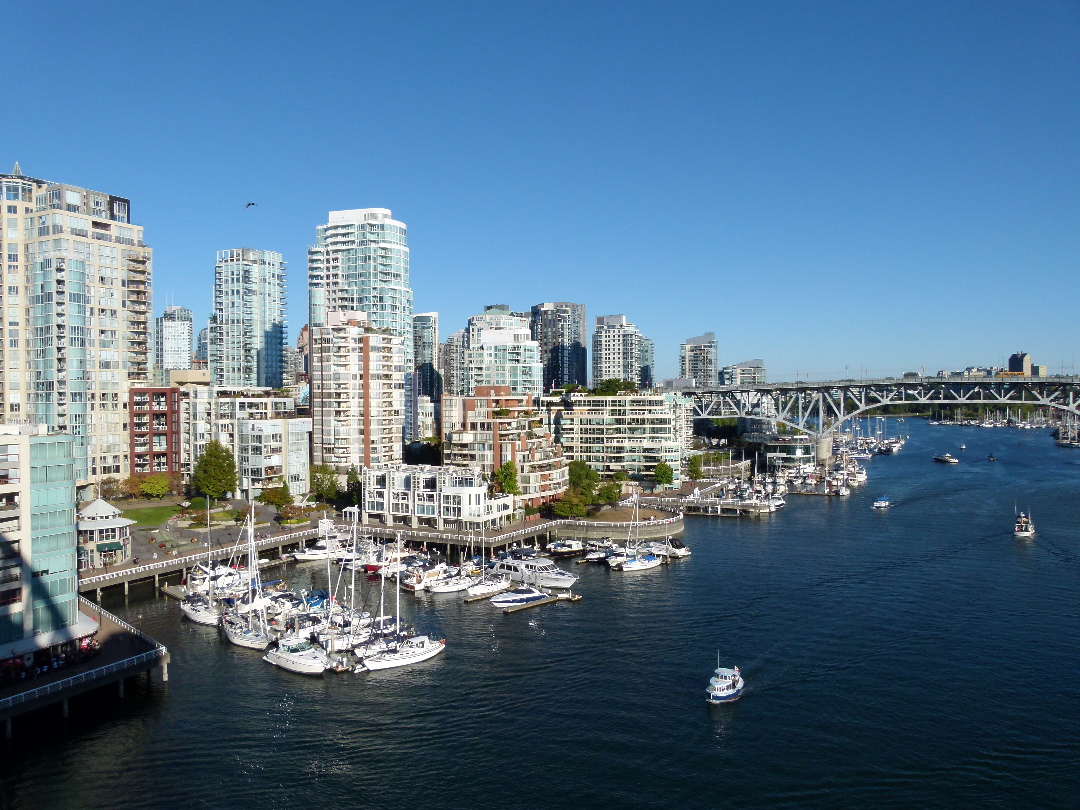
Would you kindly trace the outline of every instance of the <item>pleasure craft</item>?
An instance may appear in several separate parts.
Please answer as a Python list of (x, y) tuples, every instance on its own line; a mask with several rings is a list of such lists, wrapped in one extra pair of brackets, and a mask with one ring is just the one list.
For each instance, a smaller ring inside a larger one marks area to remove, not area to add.
[(471, 576), (459, 570), (457, 573), (426, 582), (424, 586), (425, 591), (431, 593), (447, 593), (465, 591), (479, 582), (481, 578), (478, 576)]
[(649, 553), (631, 556), (624, 560), (619, 567), (619, 570), (626, 572), (632, 572), (648, 570), (658, 567), (662, 564), (662, 559)]
[(502, 609), (524, 605), (543, 600), (551, 595), (533, 586), (523, 586), (495, 595), (490, 601), (492, 605)]
[(950, 454), (951, 453), (945, 452), (947, 453), (935, 455), (933, 458), (935, 462), (947, 464), (957, 464), (959, 460)]
[(505, 559), (499, 560), (494, 567), (494, 573), (508, 573), (514, 581), (545, 587), (569, 589), (578, 581), (578, 577), (559, 568), (547, 559), (537, 558), (523, 560)]
[(401, 575), (401, 588), (413, 592), (423, 590), (428, 582), (441, 579), (447, 571), (446, 563), (429, 564), (431, 563), (409, 569)]
[(274, 665), (294, 673), (312, 675), (321, 675), (331, 665), (328, 657), (324, 651), (314, 647), (306, 640), (301, 638), (281, 639), (278, 647), (269, 651), (263, 660)]
[(388, 649), (363, 657), (362, 664), (369, 670), (378, 670), (399, 667), (427, 660), (442, 652), (445, 648), (445, 639), (436, 641), (425, 635), (411, 637)]
[(1022, 512), (1016, 518), (1014, 529), (1014, 536), (1021, 538), (1029, 538), (1034, 536), (1035, 532), (1033, 523), (1029, 515)]
[(745, 684), (738, 667), (730, 668), (725, 668), (717, 666), (707, 688), (707, 703), (716, 704), (732, 702), (738, 699), (742, 694)]
[(876, 510), (885, 510), (889, 509), (891, 505), (889, 499), (885, 498), (879, 498), (873, 503), (872, 508)]
[(229, 617), (224, 622), (226, 635), (230, 642), (238, 646), (258, 650), (264, 650), (270, 645), (270, 639), (266, 632), (254, 622), (236, 617)]
[(213, 626), (219, 624), (221, 617), (218, 608), (205, 597), (200, 595), (193, 595), (184, 600), (179, 607), (185, 616), (194, 623), (207, 626)]
[(547, 553), (554, 558), (563, 558), (579, 556), (585, 554), (585, 546), (580, 540), (572, 539), (565, 539), (556, 541), (547, 546)]
[(466, 589), (468, 596), (472, 597), (487, 596), (491, 596), (507, 590), (513, 585), (513, 580), (507, 572), (490, 575)]

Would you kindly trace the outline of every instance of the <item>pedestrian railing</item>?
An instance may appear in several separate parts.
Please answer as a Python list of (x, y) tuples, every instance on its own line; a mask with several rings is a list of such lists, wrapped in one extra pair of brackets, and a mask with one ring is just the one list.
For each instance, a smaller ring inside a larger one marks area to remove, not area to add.
[(87, 608), (98, 613), (150, 645), (151, 650), (39, 687), (21, 692), (17, 694), (0, 700), (0, 712), (18, 705), (60, 692), (70, 687), (100, 679), (109, 675), (158, 660), (167, 654), (167, 648), (128, 623), (80, 595), (80, 602)]

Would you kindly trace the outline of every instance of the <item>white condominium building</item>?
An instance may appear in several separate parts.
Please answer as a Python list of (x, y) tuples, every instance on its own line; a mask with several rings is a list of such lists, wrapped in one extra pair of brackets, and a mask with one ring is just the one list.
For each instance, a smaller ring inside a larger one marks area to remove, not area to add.
[(404, 338), (370, 325), (364, 312), (331, 311), (325, 314), (327, 323), (311, 328), (311, 407), (313, 423), (313, 463), (332, 465), (339, 474), (346, 474), (352, 465), (358, 469), (378, 464), (401, 463), (405, 432), (407, 362)]
[(658, 463), (665, 462), (673, 469), (675, 487), (680, 484), (682, 460), (690, 440), (691, 403), (685, 398), (671, 394), (638, 393), (613, 396), (595, 396), (583, 393), (574, 393), (559, 397), (548, 397), (543, 400), (546, 421), (567, 458), (585, 462), (604, 477), (610, 477), (617, 472), (624, 472), (634, 479), (650, 479)]
[(74, 435), (74, 474), (78, 484), (130, 474), (125, 411), (129, 382), (149, 383), (149, 321), (151, 309), (151, 252), (143, 243), (143, 227), (131, 224), (130, 200), (101, 192), (24, 176), (17, 163), (11, 174), (0, 175), (2, 258), (6, 282), (0, 287), (5, 334), (0, 355), (5, 380), (0, 390), (0, 420), (37, 423)]
[(167, 382), (167, 372), (171, 370), (182, 370), (191, 369), (193, 364), (193, 312), (183, 306), (167, 306), (162, 315), (155, 319), (155, 354), (154, 371), (157, 385)]
[(465, 395), (473, 394), (479, 386), (505, 386), (515, 395), (539, 395), (543, 390), (543, 365), (540, 355), (540, 344), (533, 339), (528, 316), (512, 312), (504, 305), (486, 306), (484, 314), (470, 317), (464, 352)]
[(479, 469), (414, 465), (393, 465), (364, 469), (362, 473), (363, 500), (360, 511), (361, 522), (366, 523), (373, 517), (388, 525), (424, 526), (471, 531), (499, 527), (514, 514), (514, 497), (509, 495), (489, 496), (487, 480)]
[(280, 253), (243, 248), (219, 251), (216, 264), (213, 302), (214, 309), (209, 338), (209, 357), (210, 379), (215, 386), (252, 386), (278, 388), (282, 385), (283, 363), (283, 350), (286, 340), (286, 326), (285, 263)]
[(249, 485), (254, 496), (287, 480), (292, 495), (301, 495), (307, 492), (310, 478), (308, 470), (308, 437), (311, 431), (311, 419), (295, 417), (295, 404), (293, 398), (276, 396), (270, 388), (223, 388), (200, 385), (185, 385), (180, 388), (180, 464), (185, 478), (189, 479), (208, 442), (214, 439), (224, 445), (232, 454), (237, 466), (238, 486), (246, 497)]
[(652, 387), (653, 381), (653, 342), (641, 334), (635, 325), (631, 323), (623, 315), (597, 316), (593, 338), (592, 383), (594, 387), (604, 380), (613, 379), (629, 381), (644, 388)]
[(680, 345), (680, 377), (686, 379), (692, 379), (697, 387), (711, 387), (719, 384), (719, 372), (717, 364), (718, 345), (715, 333), (709, 332), (697, 337), (690, 338)]

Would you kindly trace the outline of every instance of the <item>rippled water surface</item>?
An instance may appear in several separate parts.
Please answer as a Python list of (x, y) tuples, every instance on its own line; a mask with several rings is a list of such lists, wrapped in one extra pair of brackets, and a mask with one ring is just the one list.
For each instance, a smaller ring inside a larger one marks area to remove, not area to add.
[[(871, 483), (845, 500), (790, 496), (787, 509), (764, 520), (688, 518), (685, 539), (694, 556), (655, 571), (629, 575), (576, 564), (583, 600), (504, 616), (485, 604), (464, 605), (457, 594), (403, 600), (417, 625), (449, 640), (446, 654), (412, 669), (310, 679), (282, 672), (219, 639), (215, 630), (181, 622), (177, 603), (161, 598), (105, 603), (170, 647), (170, 684), (133, 684), (123, 704), (108, 695), (74, 704), (72, 722), (47, 713), (7, 751), (2, 771), (3, 805), (20, 808), (151, 807), (466, 807), (470, 808), (609, 807), (1041, 806), (1080, 804), (1080, 531), (1080, 452), (1057, 449), (1044, 431), (932, 427), (910, 419), (899, 427), (912, 436), (899, 456), (868, 461)], [(749, 681), (745, 697), (733, 706), (707, 707), (703, 693), (719, 648), (726, 663), (738, 663)], [(1034, 512), (1038, 537), (1019, 542), (1011, 534), (1014, 505)], [(956, 467), (932, 464), (929, 457), (947, 449), (962, 459)], [(320, 577), (318, 564), (289, 571), (291, 580)], [(880, 495), (895, 503), (886, 514), (869, 509)]]

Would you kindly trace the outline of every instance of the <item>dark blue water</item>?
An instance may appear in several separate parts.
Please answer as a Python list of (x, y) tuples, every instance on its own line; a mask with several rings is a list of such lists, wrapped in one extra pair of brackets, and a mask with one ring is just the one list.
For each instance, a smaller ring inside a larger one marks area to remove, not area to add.
[[(656, 571), (625, 575), (580, 565), (582, 601), (504, 616), (485, 604), (464, 605), (456, 595), (405, 600), (418, 624), (450, 640), (445, 655), (412, 669), (315, 679), (287, 674), (218, 639), (215, 631), (181, 622), (176, 603), (161, 599), (106, 604), (165, 643), (172, 651), (171, 683), (134, 686), (123, 704), (108, 696), (79, 704), (65, 731), (58, 716), (41, 715), (42, 727), (8, 750), (2, 772), (3, 801), (15, 808), (154, 807), (454, 807), (485, 808), (586, 807), (1079, 806), (1080, 802), (1080, 451), (1059, 450), (1043, 431), (937, 427), (912, 419), (899, 426), (912, 436), (899, 456), (868, 461), (871, 483), (845, 500), (790, 496), (788, 508), (764, 520), (688, 518), (685, 539), (694, 556)], [(750, 684), (743, 700), (730, 706), (707, 707), (703, 692), (720, 648), (725, 663), (738, 663)], [(1014, 505), (1033, 511), (1038, 537), (1020, 542), (1011, 536)], [(962, 459), (957, 466), (932, 464), (931, 455), (948, 450)], [(880, 495), (895, 502), (886, 514), (869, 509)]]

